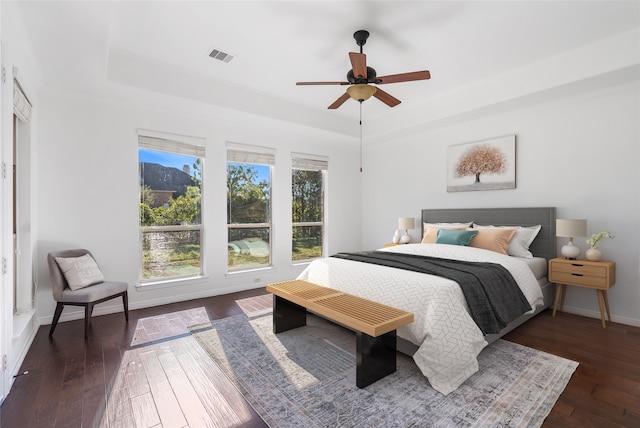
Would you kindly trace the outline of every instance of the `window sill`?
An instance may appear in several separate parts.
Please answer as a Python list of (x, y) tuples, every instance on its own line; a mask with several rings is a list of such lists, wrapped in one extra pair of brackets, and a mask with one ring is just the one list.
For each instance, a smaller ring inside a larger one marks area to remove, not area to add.
[(228, 272), (225, 274), (226, 278), (232, 278), (246, 276), (255, 276), (256, 274), (276, 272), (277, 268), (270, 266), (271, 267), (250, 268), (250, 269), (234, 271)]
[(314, 260), (308, 260), (296, 262), (292, 262), (290, 266), (293, 268), (304, 268), (308, 266), (312, 262), (317, 259), (312, 259)]
[(209, 280), (209, 276), (204, 275), (198, 276), (185, 278), (164, 280), (155, 281), (151, 282), (139, 283), (135, 286), (137, 291), (148, 291), (165, 288), (180, 286), (184, 286), (188, 285), (205, 283)]

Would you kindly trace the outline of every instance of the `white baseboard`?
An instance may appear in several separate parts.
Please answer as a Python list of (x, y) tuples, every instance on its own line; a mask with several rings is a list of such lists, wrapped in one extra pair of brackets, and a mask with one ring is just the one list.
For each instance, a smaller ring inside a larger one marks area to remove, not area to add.
[[(589, 310), (582, 308), (574, 307), (565, 305), (563, 308), (563, 312), (565, 312), (583, 316), (592, 318), (601, 319), (600, 312), (598, 311)], [(640, 320), (632, 318), (619, 316), (612, 314), (611, 318), (613, 323), (614, 322), (632, 326), (640, 327)]]
[[(201, 298), (205, 298), (258, 288), (252, 284), (205, 291), (191, 294), (175, 295), (158, 299), (146, 300), (141, 302), (129, 303), (129, 309), (133, 310), (192, 300)], [(112, 305), (97, 307), (94, 311), (94, 316), (106, 315), (123, 311), (121, 300), (115, 298)], [(600, 312), (596, 311), (565, 305), (562, 311), (570, 313), (597, 319), (600, 319)], [(68, 312), (64, 311), (60, 319), (60, 323), (84, 318), (84, 311), (80, 310)], [(614, 314), (611, 321), (632, 326), (640, 327), (640, 319), (619, 316)], [(53, 316), (46, 316), (39, 318), (40, 325), (48, 325), (52, 323)]]
[(14, 376), (17, 375), (36, 336), (40, 325), (38, 317), (34, 313), (30, 320), (20, 329), (19, 335), (12, 337), (11, 342), (11, 351), (10, 366), (8, 369), (8, 374), (9, 378), (5, 398), (9, 392), (15, 380)]
[[(254, 285), (244, 285), (219, 289), (202, 291), (197, 293), (174, 295), (157, 299), (146, 300), (139, 302), (129, 302), (129, 310), (140, 309), (174, 303), (221, 295), (258, 288)], [(112, 304), (99, 306), (94, 309), (93, 316), (98, 316), (116, 313), (123, 312), (122, 299), (112, 299)], [(71, 311), (72, 306), (66, 306), (61, 316), (59, 322), (63, 322), (81, 319), (84, 319), (84, 309)], [(52, 315), (39, 318), (40, 325), (50, 325), (53, 319)]]

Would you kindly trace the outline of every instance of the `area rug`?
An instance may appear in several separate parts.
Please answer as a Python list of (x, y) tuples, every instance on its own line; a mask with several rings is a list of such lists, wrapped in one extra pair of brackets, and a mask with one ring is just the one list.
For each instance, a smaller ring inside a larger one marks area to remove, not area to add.
[(480, 371), (447, 397), (432, 389), (411, 358), (398, 353), (396, 372), (363, 389), (355, 387), (355, 333), (309, 313), (307, 326), (277, 334), (272, 333), (272, 312), (262, 312), (253, 316), (239, 315), (192, 327), (192, 334), (270, 427), (539, 427), (566, 386), (577, 366), (576, 362), (503, 340), (499, 340), (488, 346), (479, 356)]

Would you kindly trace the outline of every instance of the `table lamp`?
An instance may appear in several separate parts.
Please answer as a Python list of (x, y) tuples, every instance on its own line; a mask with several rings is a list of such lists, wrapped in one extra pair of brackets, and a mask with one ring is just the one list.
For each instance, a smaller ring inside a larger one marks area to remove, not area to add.
[(405, 233), (401, 236), (400, 241), (401, 244), (406, 244), (411, 242), (411, 238), (407, 230), (415, 228), (415, 218), (399, 218), (398, 223), (398, 229), (404, 229)]
[(568, 237), (569, 239), (568, 243), (561, 248), (561, 254), (567, 259), (573, 260), (577, 258), (581, 251), (579, 247), (573, 244), (573, 237), (579, 237), (586, 236), (587, 232), (587, 219), (556, 219), (556, 237)]

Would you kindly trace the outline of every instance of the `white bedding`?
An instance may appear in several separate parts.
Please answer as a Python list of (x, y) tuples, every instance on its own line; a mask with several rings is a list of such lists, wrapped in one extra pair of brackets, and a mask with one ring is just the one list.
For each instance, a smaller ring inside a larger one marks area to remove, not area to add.
[[(297, 278), (343, 291), (414, 313), (414, 323), (397, 330), (398, 336), (410, 341), (420, 347), (413, 357), (417, 365), (430, 382), (433, 388), (444, 394), (450, 393), (478, 370), (477, 356), (487, 344), (482, 333), (470, 316), (463, 293), (456, 282), (436, 276), (336, 258), (326, 258), (313, 261)], [(501, 264), (512, 274), (533, 309), (542, 304), (543, 298), (540, 287), (530, 268), (521, 259), (478, 248), (438, 244), (411, 244), (387, 247), (384, 251), (472, 261), (483, 261)]]
[(536, 278), (540, 280), (541, 279), (546, 278), (547, 274), (548, 263), (546, 259), (541, 257), (536, 257), (532, 258), (517, 258), (523, 261), (531, 270)]

